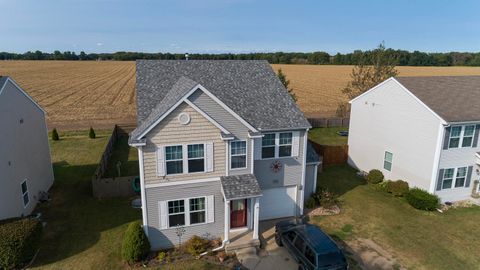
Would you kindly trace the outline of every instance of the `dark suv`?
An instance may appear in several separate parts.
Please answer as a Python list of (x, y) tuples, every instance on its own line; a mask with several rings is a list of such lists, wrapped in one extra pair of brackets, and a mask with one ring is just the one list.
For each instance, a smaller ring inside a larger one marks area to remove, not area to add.
[(275, 227), (276, 231), (275, 236), (276, 243), (280, 246), (286, 247), (299, 264), (299, 269), (312, 269), (333, 270), (348, 269), (348, 264), (342, 250), (337, 245), (331, 238), (316, 226), (307, 223), (300, 219), (295, 219), (291, 220), (278, 222)]

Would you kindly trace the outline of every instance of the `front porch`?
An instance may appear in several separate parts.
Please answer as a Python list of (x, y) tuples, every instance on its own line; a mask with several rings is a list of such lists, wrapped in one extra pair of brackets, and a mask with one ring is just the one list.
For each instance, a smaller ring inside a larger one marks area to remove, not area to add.
[(259, 210), (260, 206), (259, 199), (262, 193), (254, 175), (249, 174), (244, 175), (228, 176), (221, 177), (222, 188), (222, 192), (224, 199), (224, 211), (225, 215), (224, 220), (224, 241), (226, 244), (226, 249), (230, 251), (250, 247), (256, 247), (260, 245), (259, 236)]

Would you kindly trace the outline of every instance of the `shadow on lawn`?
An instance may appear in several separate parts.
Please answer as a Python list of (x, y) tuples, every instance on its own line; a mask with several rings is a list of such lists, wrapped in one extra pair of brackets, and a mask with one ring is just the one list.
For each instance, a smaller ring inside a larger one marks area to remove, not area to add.
[(40, 205), (36, 210), (43, 214), (42, 218), (47, 224), (44, 231), (44, 236), (38, 257), (34, 266), (41, 266), (62, 260), (78, 254), (96, 245), (102, 232), (124, 225), (113, 234), (108, 233), (112, 239), (107, 239), (103, 252), (119, 253), (121, 240), (124, 229), (129, 222), (139, 219), (141, 214), (139, 210), (130, 208), (130, 198), (119, 198), (99, 200), (92, 197), (91, 184), (91, 176), (96, 168), (97, 164), (70, 166), (66, 161), (54, 163), (55, 182), (50, 192), (51, 202)]
[(345, 163), (344, 165), (333, 165), (324, 167), (322, 172), (318, 174), (317, 179), (317, 190), (320, 188), (325, 188), (339, 195), (342, 195), (355, 188), (358, 186), (366, 184), (366, 180), (363, 178), (356, 175), (356, 170)]

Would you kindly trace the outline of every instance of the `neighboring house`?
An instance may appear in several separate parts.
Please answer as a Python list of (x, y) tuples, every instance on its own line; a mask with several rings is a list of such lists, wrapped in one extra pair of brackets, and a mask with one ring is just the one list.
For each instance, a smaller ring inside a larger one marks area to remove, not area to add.
[(310, 125), (266, 61), (140, 61), (136, 64), (137, 110), (138, 126), (130, 135), (129, 144), (138, 148), (140, 169), (143, 224), (153, 249), (169, 248), (178, 243), (177, 226), (185, 226), (185, 234), (182, 238), (187, 239), (193, 235), (220, 237), (228, 244), (233, 232), (247, 231), (253, 242), (258, 242), (258, 225), (260, 220), (302, 215), (306, 190), (313, 191), (316, 180), (316, 169), (320, 162), (316, 153), (307, 153), (307, 136)]
[(443, 202), (465, 200), (477, 196), (478, 186), (475, 180), (479, 180), (480, 153), (479, 139), (480, 125), (480, 76), (440, 76), (436, 77), (396, 77), (387, 80), (351, 101), (351, 111), (349, 139), (349, 163), (363, 172), (373, 169), (381, 169), (387, 179), (395, 180), (400, 179), (407, 181), (412, 186), (416, 186), (439, 196)]
[(0, 77), (0, 138), (1, 142), (0, 147), (0, 220), (8, 218), (28, 215), (33, 211), (40, 197), (40, 193), (48, 191), (52, 184), (54, 179), (51, 161), (45, 117), (45, 111), (23, 90), (10, 77)]

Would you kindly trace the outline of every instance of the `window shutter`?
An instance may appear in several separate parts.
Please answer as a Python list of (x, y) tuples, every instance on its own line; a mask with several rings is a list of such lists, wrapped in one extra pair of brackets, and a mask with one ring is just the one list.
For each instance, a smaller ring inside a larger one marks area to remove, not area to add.
[(296, 131), (292, 132), (292, 156), (295, 157), (299, 156), (300, 140), (300, 133), (299, 131)]
[(478, 145), (480, 129), (480, 124), (477, 124), (475, 128), (474, 139), (473, 143), (473, 147), (477, 147)]
[(252, 139), (254, 142), (254, 158), (255, 160), (259, 160), (261, 159), (262, 151), (262, 139), (260, 138), (256, 138)]
[(449, 140), (450, 136), (451, 127), (447, 127), (446, 129), (445, 127), (445, 133), (444, 137), (443, 148), (444, 150), (448, 149), (449, 144)]
[(205, 171), (208, 172), (212, 172), (214, 169), (214, 155), (213, 142), (209, 142), (205, 144), (206, 146), (206, 162)]
[(157, 148), (157, 175), (160, 176), (165, 176), (165, 152), (164, 154), (165, 148), (162, 146), (161, 146)]
[(470, 185), (471, 180), (472, 176), (472, 174), (473, 166), (469, 166), (468, 168), (466, 180), (465, 187), (467, 187), (467, 189)]
[(207, 223), (213, 223), (214, 221), (214, 216), (215, 208), (214, 201), (214, 197), (212, 194), (211, 196), (207, 196), (206, 201), (207, 199), (207, 205), (206, 203), (207, 209)]
[(168, 214), (167, 205), (167, 201), (160, 201), (158, 202), (159, 216), (159, 225), (160, 229), (167, 229), (168, 227)]
[(437, 183), (436, 190), (438, 191), (442, 189), (442, 184), (444, 173), (444, 169), (440, 169), (439, 171)]

